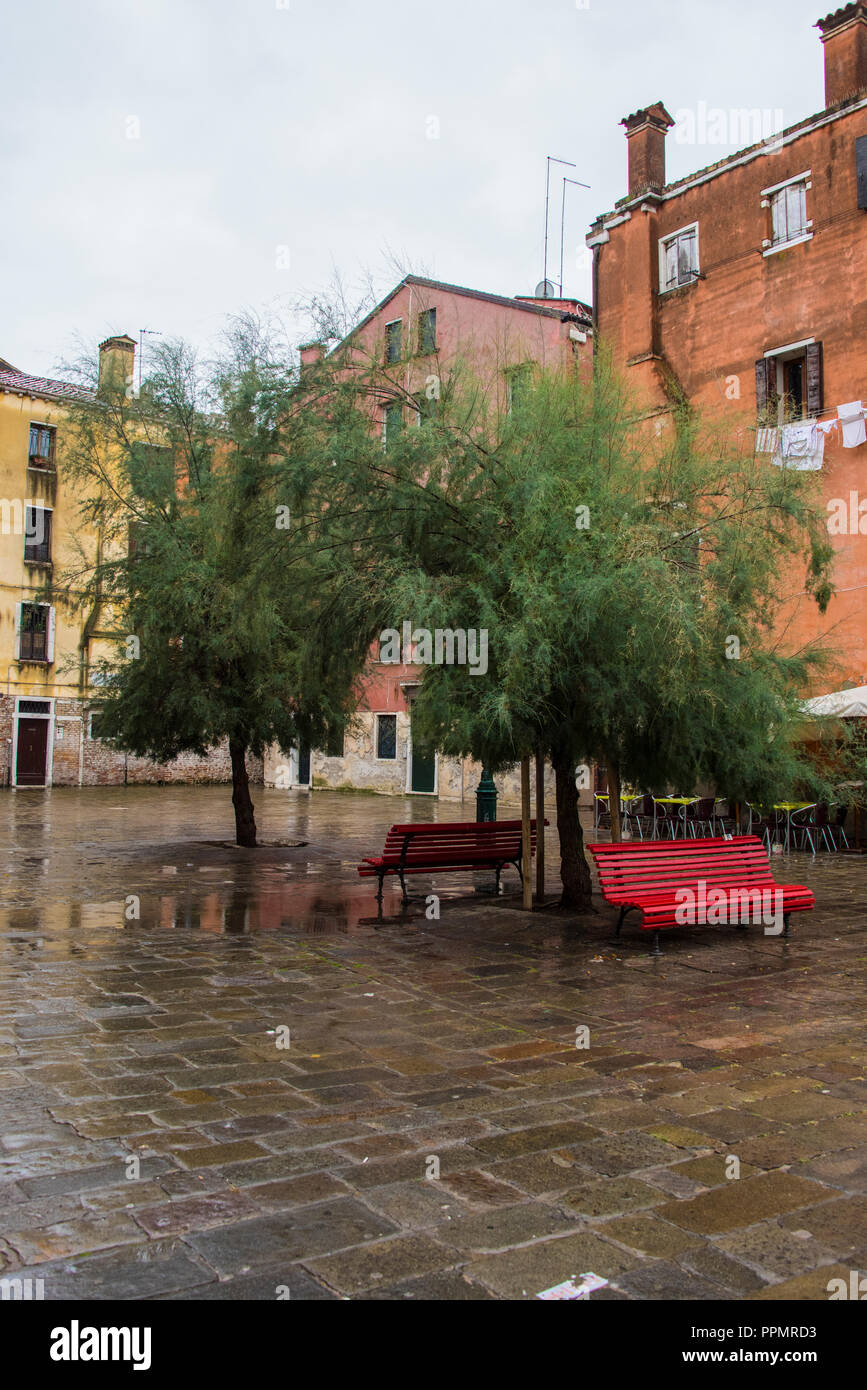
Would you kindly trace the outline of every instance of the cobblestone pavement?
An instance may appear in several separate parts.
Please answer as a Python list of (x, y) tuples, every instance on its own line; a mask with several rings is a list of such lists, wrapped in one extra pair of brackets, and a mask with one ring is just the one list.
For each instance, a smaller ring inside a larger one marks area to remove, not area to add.
[[(522, 1299), (588, 1270), (610, 1281), (594, 1299), (826, 1299), (828, 1280), (867, 1268), (867, 1158), (864, 1147), (865, 859), (795, 855), (775, 860), (776, 877), (813, 886), (817, 911), (794, 918), (792, 940), (724, 927), (667, 932), (659, 959), (634, 927), (615, 944), (608, 908), (583, 921), (550, 910), (525, 914), (517, 897), (475, 894), (469, 875), (415, 880), (419, 895), (405, 912), (391, 889), (378, 923), (374, 887), (354, 873), (360, 855), (377, 851), (393, 820), (459, 817), (460, 809), (428, 800), (257, 790), (257, 813), (266, 848), (234, 849), (227, 788), (116, 788), (4, 794), (0, 883), (0, 1277), (42, 1278), (46, 1299), (300, 1299)], [(427, 920), (424, 894), (441, 895), (441, 919)], [(589, 1028), (589, 1048), (575, 1047), (580, 1026)]]

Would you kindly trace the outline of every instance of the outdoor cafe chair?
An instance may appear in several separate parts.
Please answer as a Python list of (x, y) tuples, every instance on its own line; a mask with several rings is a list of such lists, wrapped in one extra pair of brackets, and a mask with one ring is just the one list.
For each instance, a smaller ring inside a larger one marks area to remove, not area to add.
[(734, 835), (740, 833), (735, 809), (730, 801), (723, 798), (717, 798), (714, 803), (711, 818), (711, 835)]
[(815, 855), (816, 851), (813, 836), (819, 846), (823, 841), (827, 850), (832, 853), (836, 847), (831, 834), (827, 806), (823, 803), (816, 803), (792, 812), (791, 822), (792, 830), (795, 838), (800, 831), (802, 839), (801, 845), (803, 849), (805, 839), (810, 845), (811, 852)]
[(684, 808), (684, 823), (692, 838), (702, 838), (706, 835), (713, 837), (713, 817), (715, 802), (715, 798), (711, 796), (697, 799)]

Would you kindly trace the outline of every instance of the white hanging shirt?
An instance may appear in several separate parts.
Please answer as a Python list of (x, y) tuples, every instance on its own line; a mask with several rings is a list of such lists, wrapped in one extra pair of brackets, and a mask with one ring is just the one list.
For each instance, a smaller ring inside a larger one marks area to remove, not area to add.
[(867, 438), (862, 401), (858, 400), (838, 406), (838, 417), (842, 426), (843, 446), (847, 448), (854, 448), (864, 443)]

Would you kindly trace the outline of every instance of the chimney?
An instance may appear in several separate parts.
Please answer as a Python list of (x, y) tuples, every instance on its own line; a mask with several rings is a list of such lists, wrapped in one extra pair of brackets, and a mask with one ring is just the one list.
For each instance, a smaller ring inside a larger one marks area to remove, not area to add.
[(106, 338), (99, 346), (99, 362), (98, 395), (125, 393), (134, 381), (134, 373), (136, 342), (127, 335)]
[(834, 106), (867, 90), (867, 4), (862, 0), (857, 0), (819, 20), (815, 27), (819, 28), (824, 49), (825, 84), (825, 108)]
[(319, 340), (300, 345), (299, 351), (300, 355), (300, 363), (302, 368), (312, 366), (322, 361), (325, 353), (325, 345)]
[(625, 126), (628, 145), (628, 193), (631, 198), (646, 190), (661, 190), (665, 184), (665, 139), (667, 130), (676, 123), (660, 101), (625, 118), (620, 123)]

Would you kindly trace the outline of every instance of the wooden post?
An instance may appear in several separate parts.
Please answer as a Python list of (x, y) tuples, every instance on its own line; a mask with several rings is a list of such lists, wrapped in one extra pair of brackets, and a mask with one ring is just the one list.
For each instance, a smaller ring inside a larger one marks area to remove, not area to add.
[(544, 774), (545, 764), (543, 750), (537, 750), (535, 762), (536, 774), (535, 801), (535, 814), (537, 831), (536, 852), (536, 896), (539, 903), (544, 899), (545, 891), (545, 838), (544, 831), (545, 809)]
[(531, 832), (530, 828), (531, 812), (530, 779), (530, 759), (528, 755), (521, 758), (522, 835), (523, 908), (532, 910), (532, 889)]

